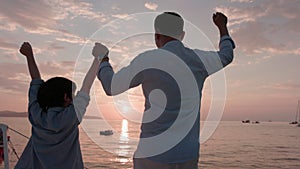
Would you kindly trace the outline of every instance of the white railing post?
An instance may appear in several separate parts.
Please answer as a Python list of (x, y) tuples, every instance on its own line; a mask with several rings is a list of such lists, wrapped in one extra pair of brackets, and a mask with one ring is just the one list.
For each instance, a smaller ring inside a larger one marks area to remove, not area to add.
[(3, 146), (4, 154), (4, 165), (5, 169), (9, 169), (9, 163), (8, 148), (8, 141), (7, 132), (8, 126), (4, 124), (0, 124), (0, 128), (2, 131), (3, 141), (3, 145), (0, 145), (2, 148)]

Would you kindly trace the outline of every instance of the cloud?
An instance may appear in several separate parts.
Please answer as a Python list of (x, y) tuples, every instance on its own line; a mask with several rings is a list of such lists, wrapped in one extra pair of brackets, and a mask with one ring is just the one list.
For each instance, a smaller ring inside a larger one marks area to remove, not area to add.
[(217, 7), (216, 6), (215, 11), (220, 11), (227, 15), (229, 19), (229, 26), (233, 26), (238, 25), (249, 22), (254, 22), (259, 18), (265, 16), (266, 16), (266, 11), (263, 10), (262, 7), (258, 6), (259, 7), (246, 7), (242, 8), (228, 7)]
[(73, 0), (66, 1), (64, 0), (54, 0), (50, 1), (50, 0), (46, 2), (51, 6), (53, 10), (57, 15), (56, 14), (56, 19), (60, 20), (68, 18), (69, 19), (73, 19), (77, 17), (80, 17), (91, 20), (95, 20), (99, 22), (105, 22), (107, 19), (106, 15), (102, 14), (104, 13), (94, 11), (93, 6), (91, 3), (85, 2), (80, 2)]
[(3, 56), (9, 59), (10, 60), (18, 61), (19, 59), (17, 55), (18, 55), (18, 53), (19, 45), (15, 43), (5, 40), (0, 38), (0, 49), (3, 50)]
[[(46, 30), (51, 29), (59, 24), (58, 21), (66, 19), (73, 19), (77, 17), (81, 17), (86, 19), (99, 21), (103, 22), (107, 19), (105, 15), (99, 12), (94, 12), (92, 4), (85, 2), (79, 2), (71, 0), (70, 1), (56, 0), (48, 0), (43, 1), (37, 0), (28, 1), (20, 0), (16, 0), (12, 1), (2, 1), (0, 8), (0, 21), (9, 21), (6, 23), (10, 23), (10, 29), (14, 30), (17, 25), (27, 30), (36, 30), (41, 28)], [(3, 27), (1, 23), (1, 27)]]
[(239, 29), (232, 33), (234, 38), (235, 38), (237, 43), (239, 47), (241, 47), (243, 51), (250, 54), (261, 53), (263, 49), (263, 48), (268, 49), (276, 49), (277, 47), (278, 51), (286, 46), (277, 45), (273, 44), (265, 35), (266, 30), (263, 24), (259, 22), (250, 22), (252, 23), (247, 23), (243, 25), (241, 25)]
[(154, 3), (148, 2), (147, 3), (146, 2), (144, 6), (148, 9), (151, 10), (153, 10), (155, 11), (157, 9), (158, 5)]
[(17, 44), (6, 41), (0, 38), (0, 49), (9, 50), (13, 50), (14, 51), (18, 49), (19, 47), (19, 45)]
[(234, 2), (241, 3), (251, 3), (255, 0), (230, 0), (230, 2), (236, 3)]
[(47, 48), (45, 49), (50, 50), (60, 50), (65, 49), (65, 47), (57, 44), (58, 43), (50, 42)]
[[(9, 93), (18, 93), (26, 91), (28, 87), (25, 85), (28, 84), (28, 79), (30, 78), (24, 78), (23, 74), (27, 71), (25, 65), (26, 64), (7, 63), (1, 63), (0, 66), (0, 78), (1, 84), (0, 89), (2, 92)], [(7, 70), (12, 70), (13, 68), (13, 71), (9, 71)]]
[[(28, 90), (29, 83), (30, 79), (30, 76), (27, 69), (27, 65), (23, 63), (0, 63), (0, 82), (1, 80), (0, 92), (9, 93), (23, 93)], [(61, 76), (69, 78), (72, 78), (73, 73), (75, 64), (75, 62), (71, 61), (64, 61), (60, 62), (52, 61), (48, 61), (46, 62), (38, 63), (39, 68), (42, 76), (45, 80), (49, 79), (51, 77), (57, 76)], [(14, 70), (12, 71), (7, 71), (9, 70)]]
[[(298, 5), (299, 1), (295, 0), (286, 1), (280, 0), (276, 1), (268, 0), (263, 1), (256, 1), (252, 3), (245, 3), (241, 6), (237, 7), (229, 6), (220, 6), (214, 9), (223, 12), (228, 16), (231, 33), (237, 43), (238, 48), (245, 52), (247, 54), (259, 54), (263, 53), (288, 55), (291, 54), (299, 55), (299, 40), (294, 37), (299, 36), (300, 32), (299, 28), (300, 26), (300, 22), (298, 18), (300, 15), (300, 6)], [(232, 1), (230, 2), (237, 2), (240, 0)]]
[(16, 0), (12, 1), (2, 1), (1, 3), (0, 10), (1, 20), (8, 21), (8, 23), (10, 23), (12, 28), (16, 28), (16, 26), (20, 26), (26, 29), (32, 30), (37, 29), (41, 27), (49, 27), (54, 26), (57, 22), (57, 21), (53, 19), (54, 15), (49, 5), (46, 4), (45, 1), (36, 0), (28, 1), (19, 0)]
[(75, 62), (73, 61), (64, 61), (60, 62), (52, 61), (46, 61), (48, 62), (43, 62), (39, 64), (40, 70), (41, 68), (41, 73), (48, 77), (58, 76), (62, 76), (71, 78), (74, 70)]
[(125, 13), (123, 14), (117, 14), (111, 15), (114, 17), (119, 19), (123, 19), (129, 17), (129, 14)]
[[(22, 44), (18, 44), (9, 40), (5, 40), (1, 38), (0, 39), (0, 48), (3, 55), (1, 56), (5, 56), (3, 57), (8, 59), (6, 60), (2, 59), (2, 62), (10, 61), (8, 62), (15, 61), (20, 61), (20, 58), (22, 58), (21, 54), (19, 53), (19, 49), (21, 45)], [(51, 41), (49, 41), (42, 44), (41, 43), (40, 47), (35, 46), (37, 45), (33, 45), (33, 50), (36, 55), (43, 53), (51, 54), (53, 56), (57, 54), (55, 53), (59, 50), (65, 49), (66, 48), (59, 43)]]
[(65, 36), (63, 37), (59, 37), (55, 38), (56, 40), (69, 43), (78, 44), (84, 44), (85, 42), (85, 40), (79, 37), (73, 37), (75, 36), (71, 37)]
[(66, 20), (71, 20), (80, 17), (86, 19), (91, 20), (97, 23), (101, 23), (106, 21), (107, 19), (106, 15), (95, 11), (92, 4), (85, 2), (78, 2), (74, 0), (65, 1), (61, 0), (47, 0), (43, 1), (37, 0), (29, 1), (17, 0), (12, 1), (5, 1), (1, 2), (0, 11), (0, 29), (7, 31), (15, 31), (19, 27), (25, 31), (29, 33), (43, 35), (47, 35), (56, 36), (57, 40), (69, 43), (78, 43), (83, 44), (87, 40), (66, 30), (59, 29), (60, 25), (68, 26)]
[(0, 17), (0, 30), (8, 31), (12, 31), (16, 30), (17, 26), (16, 24), (10, 23), (7, 19), (3, 17), (1, 19), (1, 15)]

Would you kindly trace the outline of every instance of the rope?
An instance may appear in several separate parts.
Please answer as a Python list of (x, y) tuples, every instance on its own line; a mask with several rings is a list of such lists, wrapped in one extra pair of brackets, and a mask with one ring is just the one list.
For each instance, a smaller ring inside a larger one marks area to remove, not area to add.
[(9, 127), (7, 128), (18, 134), (24, 137), (24, 138), (31, 139), (29, 137), (16, 130)]
[(10, 147), (17, 158), (19, 160), (20, 159), (19, 156), (16, 151), (14, 147), (12, 142), (11, 141), (10, 139), (9, 142), (8, 142)]

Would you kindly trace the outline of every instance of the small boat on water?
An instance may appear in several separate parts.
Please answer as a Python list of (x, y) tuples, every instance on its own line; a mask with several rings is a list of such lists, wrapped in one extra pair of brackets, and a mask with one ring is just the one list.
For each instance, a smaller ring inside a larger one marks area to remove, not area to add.
[(100, 135), (109, 136), (109, 135), (113, 135), (113, 130), (103, 130), (105, 131), (100, 131)]
[(250, 123), (250, 120), (243, 120), (242, 123)]
[(298, 124), (298, 122), (296, 121), (292, 121), (294, 122), (290, 122), (289, 124)]
[(261, 122), (257, 121), (253, 121), (255, 122), (252, 122), (252, 124), (259, 124)]
[(299, 124), (296, 126), (300, 127), (300, 100), (298, 100), (298, 104), (295, 118), (295, 121), (290, 122), (289, 124)]

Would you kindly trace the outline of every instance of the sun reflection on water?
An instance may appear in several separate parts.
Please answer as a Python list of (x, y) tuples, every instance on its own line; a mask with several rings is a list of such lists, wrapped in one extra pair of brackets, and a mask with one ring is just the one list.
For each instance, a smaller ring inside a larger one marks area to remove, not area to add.
[(128, 143), (129, 139), (128, 136), (129, 138), (128, 133), (128, 121), (125, 119), (122, 120), (122, 121), (120, 137), (120, 143)]
[(130, 150), (131, 146), (127, 143), (129, 143), (128, 126), (128, 121), (125, 119), (123, 119), (121, 125), (121, 130), (119, 140), (118, 150), (117, 153), (120, 158), (117, 159), (119, 162), (124, 163), (128, 162), (129, 158), (123, 158), (126, 157), (130, 156)]

